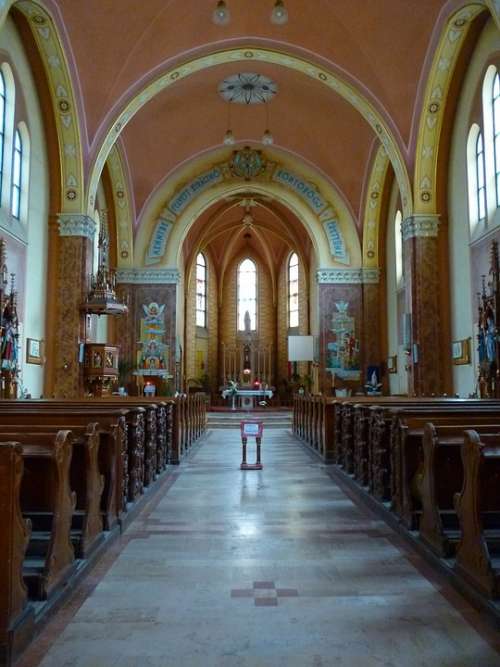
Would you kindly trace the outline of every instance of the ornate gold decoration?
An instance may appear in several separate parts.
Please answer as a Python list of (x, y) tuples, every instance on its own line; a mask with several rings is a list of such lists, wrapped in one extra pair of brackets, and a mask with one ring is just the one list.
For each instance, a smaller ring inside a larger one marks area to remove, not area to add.
[(382, 201), (381, 193), (384, 186), (388, 168), (390, 164), (386, 149), (381, 144), (376, 154), (372, 167), (368, 183), (364, 214), (363, 237), (363, 267), (370, 268), (378, 268), (379, 264), (378, 252), (380, 220)]
[[(449, 17), (434, 55), (433, 62), (426, 86), (417, 141), (414, 182), (414, 213), (432, 213), (436, 211), (437, 165), (445, 104), (459, 54), (464, 43), (473, 20), (486, 7), (478, 4), (470, 4)], [(404, 213), (404, 217), (409, 217)]]
[(259, 176), (266, 171), (266, 161), (263, 157), (261, 151), (253, 149), (246, 145), (243, 149), (234, 152), (231, 160), (229, 164), (229, 168), (234, 176), (242, 178), (246, 180), (250, 180)]
[(117, 264), (118, 268), (129, 268), (133, 266), (133, 227), (132, 198), (129, 188), (129, 183), (127, 177), (126, 170), (119, 147), (116, 143), (112, 148), (108, 157), (107, 163), (112, 184), (113, 197), (116, 219), (117, 247)]
[[(16, 1), (16, 6), (28, 19), (37, 46), (42, 59), (49, 84), (58, 139), (61, 170), (62, 213), (82, 212), (84, 186), (83, 165), (79, 121), (72, 82), (65, 53), (54, 20), (48, 11), (39, 4), (26, 0)], [(4, 22), (6, 14), (12, 2), (9, 1), (0, 18), (0, 26)]]

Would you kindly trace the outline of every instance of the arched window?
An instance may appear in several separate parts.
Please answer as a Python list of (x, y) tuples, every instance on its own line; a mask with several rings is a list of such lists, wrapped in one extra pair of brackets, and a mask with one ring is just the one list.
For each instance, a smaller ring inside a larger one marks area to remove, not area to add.
[(500, 77), (497, 71), (494, 77), (492, 91), (492, 96), (493, 128), (493, 139), (494, 161), (496, 196), (496, 207), (500, 206)]
[(482, 232), (486, 228), (487, 207), (486, 166), (486, 161), (484, 136), (478, 124), (474, 123), (470, 129), (467, 142), (467, 169), (468, 189), (469, 211), (469, 222), (471, 234), (475, 236), (479, 221), (483, 223), (479, 231)]
[(290, 257), (288, 264), (288, 324), (289, 328), (295, 328), (299, 326), (299, 262), (297, 254), (294, 252)]
[(92, 264), (93, 274), (96, 275), (99, 267), (99, 238), (101, 230), (101, 222), (99, 209), (95, 207), (94, 212), (94, 217), (95, 227), (93, 239), (93, 247)]
[(196, 260), (196, 326), (206, 328), (207, 324), (207, 269), (205, 257), (202, 253), (198, 253)]
[(4, 149), (5, 141), (6, 119), (6, 88), (4, 75), (0, 69), (0, 195), (2, 190), (4, 166)]
[(396, 283), (399, 288), (402, 281), (403, 275), (403, 255), (402, 236), (401, 227), (402, 219), (402, 215), (400, 209), (396, 213), (394, 222), (395, 252), (396, 276)]
[(484, 221), (486, 217), (486, 192), (485, 169), (485, 157), (483, 137), (482, 133), (480, 130), (476, 138), (475, 154), (476, 191), (475, 193), (476, 197), (477, 217), (477, 221)]
[(241, 262), (238, 268), (237, 275), (237, 325), (238, 331), (246, 331), (246, 320), (250, 320), (248, 321), (250, 331), (256, 331), (257, 327), (257, 271), (256, 264), (251, 260), (247, 258)]
[(20, 131), (16, 128), (14, 139), (14, 153), (13, 158), (12, 181), (11, 208), (11, 212), (14, 217), (20, 219), (21, 202), (23, 171), (22, 167), (23, 159), (23, 144)]

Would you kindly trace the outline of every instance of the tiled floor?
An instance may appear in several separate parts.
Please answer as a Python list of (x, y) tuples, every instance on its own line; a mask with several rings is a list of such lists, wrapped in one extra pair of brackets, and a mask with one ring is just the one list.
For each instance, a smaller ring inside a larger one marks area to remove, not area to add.
[(284, 430), (267, 431), (263, 440), (263, 472), (240, 472), (240, 449), (237, 431), (213, 431), (152, 505), (144, 511), (121, 540), (20, 662), (20, 667), (210, 667), (368, 667), (375, 666), (500, 667), (500, 638), (467, 603), (434, 576), (417, 556), (405, 552), (396, 535), (386, 525), (355, 504), (334, 484), (323, 467)]

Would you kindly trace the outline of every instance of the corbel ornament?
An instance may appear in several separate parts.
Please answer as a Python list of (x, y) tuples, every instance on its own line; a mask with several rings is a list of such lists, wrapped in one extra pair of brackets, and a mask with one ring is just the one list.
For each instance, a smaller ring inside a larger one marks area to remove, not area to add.
[(437, 237), (439, 232), (439, 215), (423, 215), (414, 215), (402, 221), (401, 226), (402, 238), (404, 242), (412, 238), (425, 237)]
[(60, 214), (58, 218), (59, 230), (59, 236), (85, 237), (93, 241), (96, 229), (96, 222), (90, 217), (83, 214)]
[(117, 270), (116, 275), (117, 283), (124, 284), (178, 284), (180, 281), (180, 273), (177, 269), (171, 268), (160, 269), (146, 268), (123, 268)]

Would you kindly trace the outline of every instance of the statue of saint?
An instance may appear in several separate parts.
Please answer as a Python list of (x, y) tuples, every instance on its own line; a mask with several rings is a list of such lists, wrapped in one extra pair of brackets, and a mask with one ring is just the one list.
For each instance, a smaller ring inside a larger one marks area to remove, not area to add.
[(250, 334), (251, 332), (251, 318), (248, 310), (246, 310), (244, 316), (244, 329), (246, 334)]

